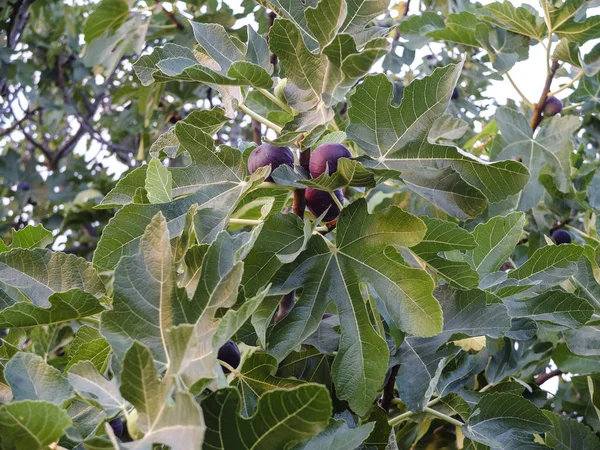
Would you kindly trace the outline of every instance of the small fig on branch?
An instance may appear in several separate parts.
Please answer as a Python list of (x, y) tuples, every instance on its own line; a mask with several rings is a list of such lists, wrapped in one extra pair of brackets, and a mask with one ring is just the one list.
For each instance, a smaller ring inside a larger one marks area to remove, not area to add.
[(557, 245), (565, 244), (569, 244), (573, 241), (572, 240), (571, 234), (567, 231), (563, 229), (558, 229), (554, 231), (553, 231), (551, 235), (552, 239), (554, 240)]
[[(235, 369), (239, 366), (241, 359), (241, 355), (238, 347), (236, 343), (232, 340), (228, 340), (218, 351), (217, 359), (226, 363)], [(226, 374), (230, 373), (230, 370), (224, 367), (223, 368), (223, 372)]]
[(549, 96), (546, 100), (544, 105), (543, 114), (546, 117), (550, 117), (555, 115), (561, 112), (563, 107), (561, 100), (560, 100), (554, 96)]

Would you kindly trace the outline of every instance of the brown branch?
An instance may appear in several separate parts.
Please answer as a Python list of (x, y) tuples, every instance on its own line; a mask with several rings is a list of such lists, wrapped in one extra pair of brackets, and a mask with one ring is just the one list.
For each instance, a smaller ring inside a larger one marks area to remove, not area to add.
[[(52, 156), (51, 161), (53, 167), (56, 168), (61, 158), (71, 153), (81, 138), (89, 131), (91, 136), (94, 139), (94, 130), (89, 123), (102, 103), (108, 92), (114, 78), (119, 69), (121, 63), (126, 56), (123, 56), (111, 74), (106, 80), (104, 84), (103, 89), (95, 98), (95, 100), (85, 116), (82, 115), (82, 120), (78, 120), (80, 126), (76, 133), (69, 138)], [(65, 86), (63, 64), (59, 61), (57, 64), (58, 73), (57, 82), (58, 86), (63, 90), (65, 101), (73, 107), (75, 104)], [(114, 150), (116, 145), (109, 144)], [(85, 124), (90, 125), (87, 129)], [(77, 113), (77, 108), (75, 107)], [(125, 149), (125, 147), (120, 148)]]
[(391, 369), (389, 377), (385, 385), (383, 390), (383, 394), (380, 400), (380, 406), (388, 413), (389, 409), (394, 398), (395, 383), (399, 368), (399, 365), (394, 365)]
[(555, 74), (559, 67), (559, 63), (557, 60), (553, 60), (550, 68), (550, 72), (548, 73), (542, 93), (538, 102), (535, 106), (533, 116), (530, 124), (533, 131), (538, 127), (542, 120), (542, 114), (551, 84)]
[(167, 16), (172, 23), (176, 25), (176, 26), (179, 30), (183, 30), (184, 29), (184, 25), (175, 17), (174, 13), (167, 10), (163, 7), (160, 0), (154, 0), (155, 4), (160, 5), (161, 5), (162, 12)]
[[(268, 15), (268, 21), (269, 19), (266, 35), (266, 39), (268, 43), (269, 41), (269, 33), (272, 26), (277, 16), (275, 12), (271, 11)], [(276, 66), (278, 63), (278, 58), (276, 54), (272, 53), (270, 55), (270, 61), (273, 66)]]
[(261, 123), (254, 119), (252, 121), (253, 139), (256, 144), (260, 145), (262, 136)]
[(49, 163), (51, 163), (52, 159), (53, 152), (47, 147), (43, 144), (39, 142), (26, 130), (21, 121), (18, 120), (14, 112), (9, 105), (9, 110), (15, 121), (18, 127), (25, 137), (27, 141), (31, 143), (34, 147), (39, 149), (44, 155)]
[[(409, 11), (410, 5), (410, 0), (406, 0), (402, 15), (401, 15), (399, 19), (400, 21), (406, 17), (407, 17)], [(393, 41), (398, 41), (400, 37), (400, 32), (399, 34), (398, 26), (396, 26), (395, 32), (394, 34)]]
[(561, 374), (562, 374), (562, 370), (556, 369), (549, 372), (540, 373), (535, 377), (535, 381), (536, 385), (540, 386), (541, 385), (550, 379)]
[[(295, 304), (295, 291), (293, 291), (281, 298), (278, 310), (274, 317), (274, 322), (276, 323), (286, 317), (293, 308)], [(295, 189), (294, 192), (292, 209), (293, 213), (302, 219), (304, 219), (305, 208), (306, 204), (305, 199), (305, 189)], [(309, 171), (309, 166), (311, 151), (309, 148), (301, 151), (299, 160), (300, 164), (305, 170)], [(300, 141), (297, 145), (300, 147)]]
[(33, 110), (29, 111), (25, 111), (25, 115), (19, 120), (14, 123), (8, 128), (0, 132), (0, 138), (11, 133), (12, 132), (31, 116), (33, 115), (42, 109), (41, 107), (38, 107)]

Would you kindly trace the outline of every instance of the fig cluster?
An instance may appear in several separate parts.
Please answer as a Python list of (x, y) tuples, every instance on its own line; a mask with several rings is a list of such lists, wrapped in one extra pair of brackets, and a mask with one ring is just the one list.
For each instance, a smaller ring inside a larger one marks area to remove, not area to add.
[[(339, 158), (351, 158), (352, 155), (346, 147), (337, 143), (327, 143), (319, 146), (312, 152), (309, 167), (310, 174), (313, 178), (317, 178), (326, 172), (331, 175), (337, 171)], [(323, 219), (326, 223), (333, 220), (340, 214), (340, 209), (332, 197), (331, 193), (311, 188), (307, 188), (305, 193), (306, 205), (310, 212), (317, 217), (327, 211)], [(343, 195), (341, 190), (337, 190), (332, 193), (338, 200), (340, 204), (343, 204)]]
[[(351, 152), (344, 146), (337, 143), (327, 143), (319, 146), (312, 152), (309, 167), (309, 171), (312, 178), (317, 178), (326, 172), (331, 175), (337, 171), (339, 158), (351, 158)], [(261, 167), (270, 166), (272, 171), (282, 165), (294, 166), (294, 155), (288, 147), (279, 147), (263, 143), (252, 151), (248, 159), (248, 172), (252, 174)], [(310, 188), (306, 188), (305, 193), (306, 207), (317, 218), (326, 211), (323, 221), (328, 222), (334, 220), (340, 213), (340, 209), (329, 192)], [(342, 190), (337, 190), (332, 194), (343, 204)], [(270, 176), (265, 180), (272, 182), (274, 178)]]
[(569, 232), (563, 229), (557, 229), (552, 232), (551, 235), (552, 238), (557, 245), (565, 244), (569, 244), (572, 242), (572, 238)]
[[(238, 346), (233, 340), (229, 340), (218, 350), (217, 359), (226, 363), (235, 369), (239, 366), (241, 359), (241, 355)], [(223, 366), (223, 372), (226, 374), (230, 373), (230, 370)]]

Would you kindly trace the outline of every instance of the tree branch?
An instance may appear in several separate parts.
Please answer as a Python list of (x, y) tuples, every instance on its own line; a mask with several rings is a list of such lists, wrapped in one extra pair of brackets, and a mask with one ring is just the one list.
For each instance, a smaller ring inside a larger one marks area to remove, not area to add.
[(540, 386), (541, 385), (550, 379), (561, 374), (562, 374), (562, 370), (556, 369), (549, 372), (546, 372), (539, 374), (535, 377), (535, 381), (536, 385)]
[(0, 138), (5, 136), (13, 132), (15, 129), (20, 127), (20, 125), (30, 117), (42, 109), (41, 107), (38, 107), (33, 110), (29, 111), (25, 111), (25, 115), (19, 120), (18, 120), (14, 123), (8, 128), (0, 132)]
[(542, 120), (542, 113), (550, 88), (553, 78), (555, 74), (559, 67), (559, 63), (557, 60), (553, 60), (548, 74), (546, 80), (542, 93), (538, 102), (535, 106), (533, 116), (530, 124), (533, 131), (538, 127)]
[(384, 387), (382, 396), (380, 401), (380, 405), (386, 412), (388, 412), (394, 398), (395, 381), (399, 369), (399, 365), (396, 365), (391, 368), (390, 375), (387, 382)]
[(183, 30), (185, 28), (183, 24), (175, 17), (174, 13), (167, 10), (163, 7), (162, 8), (162, 3), (158, 0), (154, 0), (155, 4), (160, 5), (161, 5), (162, 12), (167, 16), (172, 23), (176, 25), (176, 26), (179, 30)]

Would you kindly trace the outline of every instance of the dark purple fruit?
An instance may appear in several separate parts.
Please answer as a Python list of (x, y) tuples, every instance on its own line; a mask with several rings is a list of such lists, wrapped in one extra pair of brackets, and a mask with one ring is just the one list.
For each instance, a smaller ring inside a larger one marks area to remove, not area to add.
[(328, 319), (329, 318), (333, 316), (334, 315), (330, 313), (326, 313), (322, 315), (322, 320)]
[[(281, 165), (285, 164), (293, 168), (294, 166), (294, 156), (291, 150), (287, 147), (278, 147), (263, 143), (254, 149), (251, 153), (248, 159), (248, 172), (251, 174), (261, 167), (267, 166), (271, 165), (271, 172)], [(272, 182), (273, 180), (270, 175), (266, 180)]]
[[(306, 205), (309, 210), (315, 217), (319, 217), (323, 212), (327, 211), (322, 221), (329, 222), (336, 218), (340, 214), (340, 210), (329, 192), (310, 188), (307, 188), (305, 193)], [(342, 205), (343, 203), (343, 196), (341, 190), (336, 190), (334, 193)]]
[(459, 99), (460, 95), (459, 89), (455, 88), (454, 87), (451, 97), (452, 100), (456, 100)]
[[(238, 347), (236, 343), (232, 340), (228, 340), (218, 351), (217, 359), (222, 361), (230, 365), (231, 367), (236, 368), (239, 366), (241, 359), (241, 355)], [(230, 373), (230, 370), (224, 367), (223, 368), (223, 372), (226, 374)]]
[(339, 158), (351, 158), (352, 155), (346, 147), (337, 143), (327, 143), (319, 146), (312, 152), (309, 165), (309, 170), (312, 177), (316, 178), (325, 172), (327, 166), (329, 168), (328, 172), (329, 176), (337, 170), (338, 162)]
[(22, 191), (29, 191), (30, 189), (30, 184), (26, 181), (21, 181), (23, 182), (19, 182), (17, 186), (17, 190)]
[(121, 437), (123, 433), (123, 423), (121, 419), (119, 418), (115, 418), (108, 423), (111, 427), (116, 437)]
[(552, 239), (554, 240), (557, 245), (566, 244), (568, 244), (572, 242), (572, 238), (569, 232), (563, 229), (558, 229), (554, 231), (553, 231), (551, 235)]
[(563, 107), (561, 100), (553, 96), (547, 98), (545, 104), (544, 103), (543, 116), (548, 117), (553, 116), (561, 112)]

